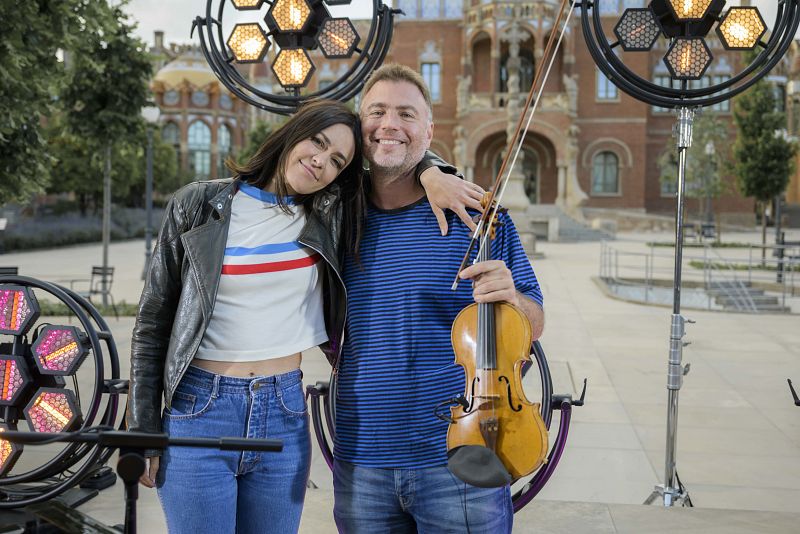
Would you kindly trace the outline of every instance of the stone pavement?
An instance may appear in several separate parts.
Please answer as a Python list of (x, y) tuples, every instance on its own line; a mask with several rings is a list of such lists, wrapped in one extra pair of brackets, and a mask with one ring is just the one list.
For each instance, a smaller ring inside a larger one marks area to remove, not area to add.
[[(677, 467), (696, 508), (682, 509), (639, 505), (663, 478), (665, 449), (666, 375), (670, 309), (611, 300), (590, 279), (598, 273), (599, 243), (539, 243), (545, 258), (533, 262), (545, 294), (547, 322), (542, 342), (549, 359), (556, 393), (578, 393), (584, 376), (589, 380), (585, 407), (575, 408), (568, 446), (555, 475), (536, 500), (516, 516), (515, 532), (727, 532), (797, 532), (800, 524), (800, 409), (793, 406), (786, 382), (789, 377), (800, 383), (800, 319), (796, 316), (726, 314), (698, 310), (684, 313), (698, 323), (688, 326), (683, 360), (692, 364), (680, 395)], [(101, 256), (99, 244), (57, 250), (0, 255), (0, 265), (18, 265), (22, 274), (49, 280), (85, 277)], [(315, 449), (311, 477), (318, 489), (309, 489), (301, 532), (320, 534), (335, 532), (331, 516), (332, 498), (330, 472)], [(111, 264), (117, 268), (113, 290), (116, 300), (136, 301), (141, 288), (142, 240), (111, 245)], [(110, 524), (121, 522), (123, 513), (121, 483), (81, 507), (83, 511)], [(165, 532), (163, 519), (154, 491), (141, 489), (140, 524), (141, 532)], [(109, 319), (125, 371), (128, 366), (132, 318)], [(307, 353), (302, 363), (307, 383), (328, 379), (328, 367), (318, 350)], [(616, 244), (633, 250), (647, 241), (671, 239), (668, 234), (622, 234)], [(758, 234), (727, 234), (728, 241), (759, 241)]]

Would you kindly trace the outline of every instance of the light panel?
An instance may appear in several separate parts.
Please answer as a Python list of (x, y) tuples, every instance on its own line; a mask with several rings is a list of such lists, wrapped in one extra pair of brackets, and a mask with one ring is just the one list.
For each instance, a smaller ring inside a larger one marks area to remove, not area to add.
[(724, 47), (729, 50), (749, 50), (755, 48), (760, 39), (766, 31), (766, 25), (756, 7), (736, 7), (731, 8), (717, 27), (717, 33)]
[(227, 42), (228, 46), (237, 62), (242, 63), (254, 63), (263, 61), (270, 44), (268, 39), (265, 33), (258, 23), (249, 23), (247, 24), (237, 24), (234, 28)]
[(17, 430), (4, 423), (0, 423), (0, 477), (5, 476), (13, 467), (22, 452), (22, 445), (14, 443), (2, 438), (2, 434), (7, 430)]
[(338, 58), (347, 58), (351, 56), (356, 46), (360, 39), (350, 19), (346, 18), (331, 18), (326, 20), (321, 29), (318, 37), (318, 41), (325, 57), (333, 59)]
[(70, 326), (58, 326), (48, 325), (43, 328), (31, 348), (37, 366), (42, 374), (59, 375), (63, 376), (73, 374), (88, 353), (88, 349), (84, 342), (85, 337), (80, 334), (76, 327)]
[(235, 8), (239, 10), (256, 10), (260, 9), (262, 5), (264, 0), (231, 0)]
[(614, 29), (614, 32), (621, 44), (624, 51), (649, 51), (653, 46), (661, 32), (660, 28), (653, 12), (650, 8), (633, 8), (626, 9)]
[(24, 390), (26, 390), (32, 381), (26, 365), (21, 357), (8, 355), (2, 355), (0, 358), (0, 379), (2, 383), (0, 391), (0, 405), (15, 405), (18, 401)]
[(679, 38), (674, 41), (664, 58), (664, 61), (670, 71), (672, 77), (681, 80), (686, 80), (701, 79), (710, 64), (713, 57), (705, 41), (701, 38)]
[(24, 410), (25, 416), (33, 430), (40, 432), (61, 432), (69, 429), (78, 419), (78, 414), (74, 394), (71, 390), (50, 388), (40, 388), (35, 396)]
[(276, 58), (272, 66), (272, 69), (282, 86), (286, 88), (295, 88), (304, 87), (309, 81), (315, 69), (306, 51), (301, 48), (292, 48), (290, 49), (282, 49)]
[(267, 14), (267, 19), (268, 25), (271, 21), (280, 31), (287, 32), (303, 32), (310, 17), (311, 9), (307, 0), (278, 0), (272, 6)]
[(38, 305), (38, 302), (32, 292), (26, 287), (11, 285), (0, 285), (0, 334), (19, 335), (25, 334), (35, 320), (38, 318), (40, 309)]
[(669, 0), (668, 3), (675, 17), (680, 21), (695, 21), (700, 20), (705, 17), (713, 0)]

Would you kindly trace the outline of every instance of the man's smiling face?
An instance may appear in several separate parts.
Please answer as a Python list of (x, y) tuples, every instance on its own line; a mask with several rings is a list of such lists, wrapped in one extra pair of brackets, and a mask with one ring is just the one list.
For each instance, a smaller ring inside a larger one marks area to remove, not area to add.
[(419, 89), (411, 82), (383, 80), (375, 83), (363, 97), (361, 104), (361, 114), (364, 154), (370, 164), (370, 170), (396, 175), (405, 174), (415, 167), (422, 159), (431, 142), (433, 131), (433, 126), (425, 100)]

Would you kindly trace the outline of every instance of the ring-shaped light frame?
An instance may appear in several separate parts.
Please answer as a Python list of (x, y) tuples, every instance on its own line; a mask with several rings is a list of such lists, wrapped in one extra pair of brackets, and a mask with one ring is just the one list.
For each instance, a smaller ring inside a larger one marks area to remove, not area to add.
[[(29, 289), (40, 289), (52, 295), (65, 305), (76, 317), (86, 335), (94, 360), (95, 379), (91, 397), (83, 402), (82, 424), (76, 430), (97, 426), (115, 426), (119, 408), (119, 393), (106, 389), (106, 380), (119, 381), (120, 375), (119, 356), (107, 322), (88, 300), (69, 289), (55, 284), (24, 276), (0, 276), (0, 285), (12, 285), (23, 286)], [(114, 448), (101, 448), (94, 444), (70, 443), (46, 463), (26, 472), (11, 476), (0, 477), (0, 491), (12, 497), (8, 500), (0, 501), (0, 510), (18, 508), (52, 499), (78, 484), (93, 472), (97, 467), (106, 463), (114, 452)], [(16, 492), (13, 487), (18, 484), (25, 484), (24, 491)], [(107, 349), (108, 361), (104, 361), (103, 343)], [(3, 421), (13, 427), (17, 421)], [(34, 491), (27, 483), (36, 483)], [(66, 470), (75, 470), (63, 477)], [(21, 340), (15, 338), (15, 344)], [(110, 376), (106, 378), (106, 370)]]
[[(300, 95), (300, 88), (294, 88), (290, 94), (274, 94), (252, 85), (233, 65), (233, 59), (226, 48), (226, 39), (223, 33), (222, 22), (228, 0), (207, 0), (206, 4), (205, 17), (195, 17), (193, 28), (198, 30), (202, 52), (211, 69), (223, 85), (238, 98), (251, 105), (270, 112), (286, 115), (293, 113), (300, 106), (309, 101), (321, 99), (331, 99), (341, 101), (348, 101), (359, 93), (369, 74), (383, 62), (388, 51), (393, 31), (393, 16), (400, 11), (387, 7), (382, 0), (372, 0), (373, 14), (368, 34), (355, 49), (354, 60), (348, 69), (330, 84), (320, 90)], [(323, 2), (329, 5), (347, 5), (349, 1), (333, 1)]]
[(598, 2), (582, 2), (581, 7), (581, 27), (587, 47), (595, 63), (604, 75), (624, 92), (641, 101), (651, 105), (667, 108), (694, 108), (711, 106), (729, 99), (746, 90), (766, 75), (779, 62), (791, 45), (800, 24), (800, 0), (787, 0), (778, 5), (774, 27), (766, 43), (761, 43), (763, 49), (744, 69), (726, 81), (703, 88), (690, 89), (688, 80), (681, 80), (676, 88), (662, 86), (638, 75), (628, 68), (617, 56), (605, 33)]

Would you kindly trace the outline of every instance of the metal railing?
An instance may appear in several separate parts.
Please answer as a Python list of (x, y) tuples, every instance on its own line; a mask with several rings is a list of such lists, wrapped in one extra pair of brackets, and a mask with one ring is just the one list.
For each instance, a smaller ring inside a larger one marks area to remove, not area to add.
[[(800, 296), (800, 248), (796, 245), (769, 245), (765, 247), (753, 244), (747, 247), (718, 249), (706, 244), (700, 255), (694, 248), (684, 248), (683, 256), (682, 284), (684, 289), (689, 288), (705, 292), (705, 305), (697, 306), (699, 295), (694, 296), (695, 304), (691, 306), (754, 313), (765, 311), (786, 311), (794, 303), (796, 311), (800, 311), (800, 302), (790, 300)], [(598, 275), (606, 283), (617, 288), (638, 288), (631, 294), (640, 295), (634, 299), (647, 303), (665, 302), (664, 292), (672, 287), (674, 268), (673, 248), (665, 247), (662, 252), (650, 244), (646, 252), (629, 250), (602, 241)], [(762, 262), (760, 251), (762, 247), (771, 250)], [(662, 293), (660, 298), (653, 297), (658, 290)]]

